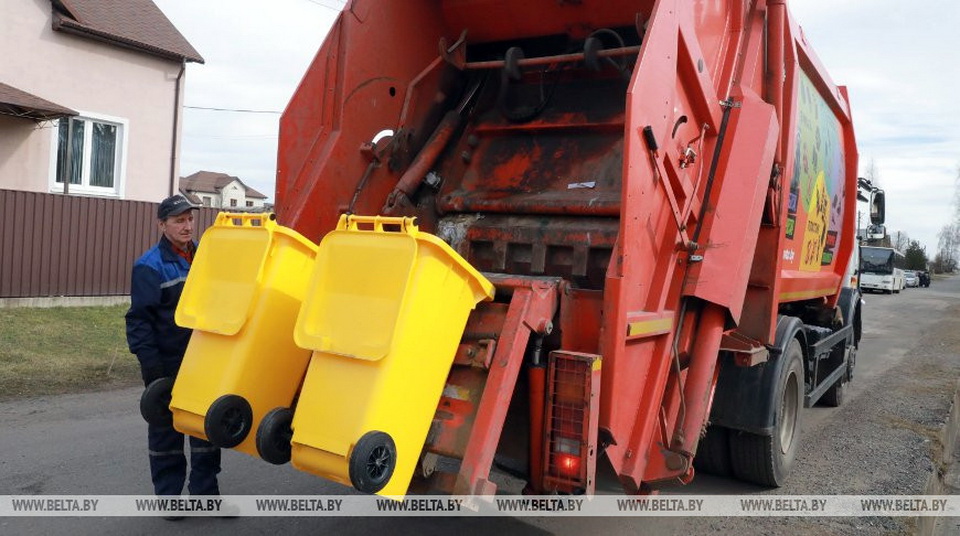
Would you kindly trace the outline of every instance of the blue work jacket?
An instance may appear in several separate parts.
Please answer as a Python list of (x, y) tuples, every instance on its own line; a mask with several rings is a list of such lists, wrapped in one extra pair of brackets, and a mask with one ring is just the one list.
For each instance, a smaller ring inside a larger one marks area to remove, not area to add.
[(176, 374), (193, 330), (177, 326), (174, 319), (175, 311), (181, 295), (190, 266), (186, 259), (177, 254), (166, 237), (162, 236), (159, 242), (145, 253), (133, 264), (131, 289), (131, 305), (126, 315), (126, 332), (129, 350), (137, 356), (143, 369), (158, 372), (162, 369), (163, 375), (171, 376)]

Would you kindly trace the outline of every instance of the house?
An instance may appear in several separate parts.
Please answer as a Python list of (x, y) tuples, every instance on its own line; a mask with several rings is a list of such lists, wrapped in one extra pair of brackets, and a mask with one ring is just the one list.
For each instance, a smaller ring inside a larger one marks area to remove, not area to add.
[(151, 0), (5, 0), (0, 3), (0, 20), (4, 21), (0, 41), (3, 68), (0, 72), (0, 189), (155, 202), (176, 191), (186, 63), (204, 60)]
[(244, 184), (239, 178), (225, 174), (206, 171), (200, 171), (189, 176), (180, 178), (180, 191), (195, 203), (207, 207), (226, 209), (236, 209), (258, 211), (264, 209), (267, 196)]
[[(183, 101), (186, 64), (204, 60), (151, 0), (0, 0), (0, 223), (0, 306), (95, 303), (87, 300), (128, 296), (132, 261), (157, 240), (156, 203), (177, 190)], [(217, 217), (215, 209), (198, 211), (198, 234)]]

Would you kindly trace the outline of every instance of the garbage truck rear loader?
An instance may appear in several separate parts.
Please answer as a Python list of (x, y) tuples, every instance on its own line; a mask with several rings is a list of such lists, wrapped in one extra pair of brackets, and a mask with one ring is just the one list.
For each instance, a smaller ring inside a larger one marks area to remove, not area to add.
[(842, 285), (855, 242), (857, 156), (847, 91), (833, 83), (788, 12), (786, 0), (351, 0), (342, 11), (281, 118), (276, 198), (277, 221), (318, 242), (346, 214), (415, 217), (420, 230), (437, 235), (496, 286), (496, 300), (479, 304), (467, 321), (408, 490), (490, 495), (500, 472), (521, 476), (530, 492), (593, 493), (599, 463), (609, 464), (628, 494), (691, 481), (695, 467), (774, 487), (785, 481), (798, 451), (801, 409), (822, 400), (838, 405), (852, 372), (861, 323), (859, 291)]

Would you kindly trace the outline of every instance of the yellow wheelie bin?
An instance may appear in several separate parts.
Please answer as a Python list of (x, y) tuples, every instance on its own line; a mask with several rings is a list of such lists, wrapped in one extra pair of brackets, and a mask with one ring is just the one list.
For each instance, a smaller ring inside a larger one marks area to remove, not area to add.
[(170, 404), (174, 427), (181, 432), (210, 441), (219, 447), (232, 448), (277, 464), (288, 461), (292, 408), (310, 360), (311, 352), (297, 346), (293, 338), (295, 322), (305, 295), (317, 249), (316, 245), (293, 230), (276, 224), (273, 215), (221, 213), (204, 235), (187, 279), (175, 316), (177, 324), (194, 330), (174, 385)]
[(372, 493), (391, 496), (405, 495), (440, 398), (470, 311), (481, 301), (494, 298), (494, 286), (438, 237), (419, 231), (412, 218), (342, 216), (336, 229), (326, 235), (320, 243), (308, 293), (296, 322), (295, 341), (313, 353), (293, 419), (292, 464), (298, 469)]

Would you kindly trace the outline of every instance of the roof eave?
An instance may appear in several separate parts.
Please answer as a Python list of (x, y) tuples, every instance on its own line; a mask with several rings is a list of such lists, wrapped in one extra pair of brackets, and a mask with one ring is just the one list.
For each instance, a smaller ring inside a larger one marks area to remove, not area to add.
[(100, 41), (113, 45), (146, 53), (166, 59), (204, 64), (204, 59), (199, 56), (185, 55), (151, 46), (142, 43), (99, 31), (69, 19), (56, 14), (52, 22), (54, 30)]
[(79, 115), (79, 113), (73, 110), (65, 111), (58, 111), (32, 107), (26, 107), (5, 103), (0, 103), (0, 115), (5, 115), (20, 118), (28, 119), (39, 122), (55, 120), (65, 117), (70, 117)]
[(38, 122), (54, 120), (59, 118), (80, 115), (77, 111), (7, 84), (0, 82), (0, 114), (18, 118), (34, 120)]
[(190, 192), (197, 193), (220, 194), (220, 191), (216, 189), (206, 189), (203, 187), (199, 187), (185, 186), (184, 189)]

